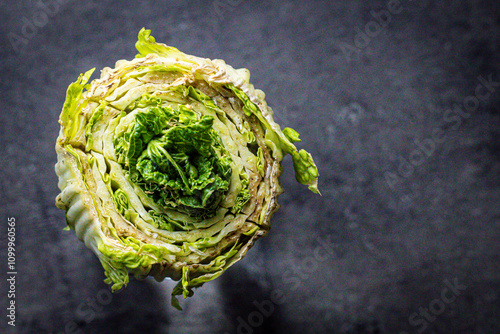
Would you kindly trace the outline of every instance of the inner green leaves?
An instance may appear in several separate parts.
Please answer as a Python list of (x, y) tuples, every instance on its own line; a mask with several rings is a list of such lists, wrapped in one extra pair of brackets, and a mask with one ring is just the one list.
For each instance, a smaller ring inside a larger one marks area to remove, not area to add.
[[(114, 140), (115, 152), (121, 165), (128, 173), (131, 181), (139, 185), (154, 202), (165, 208), (170, 208), (201, 219), (214, 216), (218, 205), (229, 188), (232, 160), (222, 147), (220, 138), (213, 128), (213, 116), (200, 116), (187, 105), (178, 105), (175, 111), (172, 107), (161, 105), (162, 101), (149, 95), (145, 95), (129, 106), (135, 114), (126, 131), (116, 136)], [(158, 228), (165, 228), (168, 224), (162, 224), (158, 219)]]

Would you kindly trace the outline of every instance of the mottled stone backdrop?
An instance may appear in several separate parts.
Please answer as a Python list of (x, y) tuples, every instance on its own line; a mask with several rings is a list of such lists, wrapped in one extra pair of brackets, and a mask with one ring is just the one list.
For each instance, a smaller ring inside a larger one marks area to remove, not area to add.
[[(0, 152), (1, 220), (0, 237), (0, 333), (374, 333), (498, 333), (500, 329), (500, 225), (500, 115), (500, 4), (496, 1), (407, 1), (261, 1), (239, 0), (191, 1), (134, 1), (19, 0), (1, 2)], [(231, 65), (250, 69), (254, 86), (264, 90), (278, 122), (301, 132), (301, 146), (312, 152), (320, 171), (321, 198), (295, 182), (289, 156), (281, 180), (286, 192), (280, 197), (281, 209), (274, 217), (272, 230), (244, 259), (183, 303), (182, 313), (169, 306), (173, 282), (132, 281), (123, 292), (110, 294), (98, 259), (70, 232), (63, 231), (64, 214), (53, 206), (57, 190), (54, 144), (59, 128), (57, 121), (68, 85), (87, 69), (114, 65), (115, 60), (134, 57), (137, 32), (144, 26), (159, 40), (190, 54), (224, 59)], [(8, 297), (8, 223), (15, 218), (15, 298)], [(15, 327), (8, 325), (10, 300), (16, 300)]]

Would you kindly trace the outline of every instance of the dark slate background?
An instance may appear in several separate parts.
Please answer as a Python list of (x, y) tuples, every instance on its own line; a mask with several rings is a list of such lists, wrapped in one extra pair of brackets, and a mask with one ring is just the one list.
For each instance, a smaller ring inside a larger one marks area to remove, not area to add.
[[(496, 1), (401, 1), (399, 9), (383, 27), (375, 25), (371, 13), (389, 10), (388, 1), (268, 1), (232, 0), (200, 1), (94, 1), (58, 0), (45, 0), (46, 8), (35, 1), (2, 1), (0, 26), (1, 46), (0, 117), (1, 231), (0, 333), (498, 333), (500, 329), (499, 223), (500, 219), (499, 108), (500, 85), (476, 89), (482, 80), (500, 81), (500, 4)], [(278, 123), (298, 129), (303, 140), (299, 146), (312, 152), (320, 171), (321, 198), (295, 182), (289, 156), (281, 180), (286, 192), (279, 198), (283, 208), (274, 216), (272, 231), (249, 252), (248, 256), (216, 280), (197, 290), (194, 297), (182, 303), (185, 311), (179, 312), (168, 305), (173, 282), (132, 281), (126, 289), (111, 296), (97, 258), (70, 232), (64, 232), (64, 214), (53, 206), (57, 190), (54, 144), (59, 128), (57, 121), (68, 85), (90, 67), (114, 66), (115, 60), (134, 57), (137, 32), (145, 25), (157, 39), (190, 54), (224, 59), (231, 65), (250, 69), (255, 86), (265, 91)], [(6, 326), (7, 217), (15, 217), (17, 229), (16, 328)], [(465, 101), (472, 111), (467, 114), (448, 111)], [(476, 106), (476, 93), (485, 95)], [(454, 294), (449, 285), (459, 286)], [(426, 145), (424, 154), (418, 145)]]

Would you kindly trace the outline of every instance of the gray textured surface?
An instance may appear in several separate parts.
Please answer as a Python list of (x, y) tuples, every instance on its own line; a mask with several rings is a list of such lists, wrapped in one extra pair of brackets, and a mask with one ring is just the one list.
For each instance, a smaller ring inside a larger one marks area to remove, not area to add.
[[(255, 333), (497, 333), (500, 329), (499, 223), (500, 219), (499, 107), (500, 85), (466, 118), (446, 111), (474, 95), (480, 76), (500, 81), (500, 6), (497, 1), (401, 1), (402, 13), (392, 15), (392, 20), (350, 60), (340, 48), (354, 44), (358, 30), (373, 26), (370, 11), (387, 10), (387, 1), (260, 2), (236, 0), (177, 2), (89, 1), (65, 1), (45, 23), (34, 1), (12, 1), (1, 6), (0, 156), (2, 228), (0, 232), (1, 265), (0, 302), (1, 308), (0, 333), (75, 333), (245, 333), (240, 321), (260, 325), (250, 328)], [(88, 68), (110, 66), (118, 59), (133, 57), (137, 32), (146, 25), (156, 38), (187, 53), (226, 60), (231, 65), (250, 69), (255, 86), (264, 90), (280, 124), (296, 128), (301, 134), (301, 146), (311, 151), (319, 167), (322, 197), (315, 196), (294, 181), (290, 159), (285, 160), (286, 171), (280, 179), (286, 191), (280, 198), (281, 210), (274, 216), (272, 232), (220, 278), (196, 291), (195, 296), (183, 303), (185, 310), (179, 313), (168, 305), (173, 282), (132, 281), (124, 291), (109, 297), (100, 263), (72, 233), (62, 231), (65, 216), (52, 205), (58, 192), (53, 167), (56, 159), (53, 147), (58, 131), (57, 120), (68, 84)], [(17, 327), (6, 327), (6, 219), (12, 216), (17, 220)], [(8, 33), (22, 35), (24, 20), (39, 20), (40, 28), (27, 37), (20, 52), (15, 52)], [(278, 289), (286, 300), (260, 319), (254, 302), (268, 301)], [(443, 129), (444, 138), (426, 155), (419, 156), (415, 140), (428, 143), (437, 127)], [(451, 303), (440, 302), (446, 282), (467, 286)], [(445, 308), (425, 319), (418, 308), (441, 307)], [(393, 175), (396, 179), (391, 188), (386, 175)]]

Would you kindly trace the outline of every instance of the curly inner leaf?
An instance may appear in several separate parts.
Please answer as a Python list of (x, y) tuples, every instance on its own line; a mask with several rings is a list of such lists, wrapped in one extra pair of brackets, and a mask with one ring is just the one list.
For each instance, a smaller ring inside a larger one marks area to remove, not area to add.
[[(128, 171), (130, 178), (144, 190), (155, 202), (163, 207), (175, 209), (194, 217), (205, 218), (214, 216), (218, 205), (229, 188), (231, 169), (230, 165), (232, 161), (221, 146), (219, 137), (213, 129), (213, 117), (206, 115), (200, 118), (185, 105), (180, 105), (177, 110), (167, 107), (161, 106), (161, 100), (143, 96), (141, 102), (134, 104), (144, 108), (136, 114), (134, 120), (129, 126), (127, 131), (115, 138), (115, 149), (122, 167)], [(158, 224), (159, 228), (169, 229), (166, 224)]]

